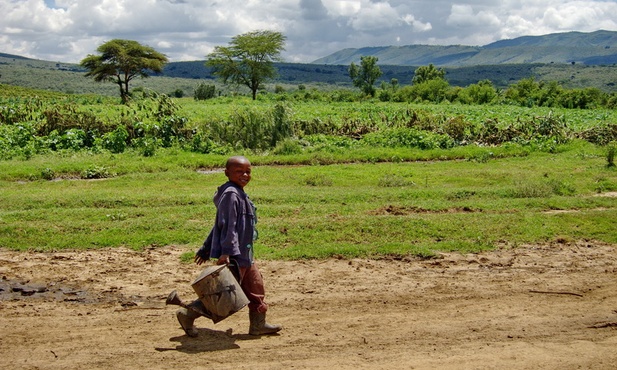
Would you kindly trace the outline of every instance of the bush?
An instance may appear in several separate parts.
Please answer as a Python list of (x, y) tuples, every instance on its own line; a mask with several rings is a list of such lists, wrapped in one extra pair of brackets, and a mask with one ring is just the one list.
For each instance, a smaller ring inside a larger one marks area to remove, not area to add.
[(114, 131), (104, 134), (101, 140), (101, 146), (105, 149), (109, 150), (113, 153), (121, 153), (125, 151), (127, 144), (127, 140), (129, 136), (128, 132), (124, 126), (118, 126)]
[(617, 151), (617, 142), (611, 142), (607, 147), (607, 152), (606, 156), (607, 162), (607, 167), (611, 168), (615, 167), (614, 158), (615, 160), (615, 155)]
[(215, 97), (215, 85), (211, 85), (203, 83), (200, 83), (194, 92), (194, 99), (197, 100), (205, 100), (210, 99)]
[(298, 141), (293, 139), (285, 139), (277, 144), (277, 145), (273, 150), (273, 154), (278, 155), (291, 155), (298, 154), (302, 152), (302, 147)]
[(206, 154), (211, 153), (214, 147), (214, 142), (204, 134), (200, 132), (194, 135), (191, 142), (191, 151), (199, 153)]
[(82, 179), (96, 179), (107, 178), (115, 176), (115, 174), (111, 174), (106, 167), (102, 166), (96, 166), (94, 165), (82, 171), (81, 176)]

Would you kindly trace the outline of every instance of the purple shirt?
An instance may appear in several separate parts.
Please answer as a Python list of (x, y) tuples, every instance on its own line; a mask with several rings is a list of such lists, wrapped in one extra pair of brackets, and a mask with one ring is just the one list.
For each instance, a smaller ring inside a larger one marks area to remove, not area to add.
[(256, 234), (255, 224), (257, 221), (255, 208), (248, 196), (241, 187), (229, 181), (219, 187), (213, 199), (217, 210), (214, 227), (212, 231), (212, 248), (210, 254), (210, 258), (218, 259), (221, 255), (228, 255), (237, 261), (239, 266), (244, 267), (250, 267), (253, 263), (253, 242), (256, 238)]

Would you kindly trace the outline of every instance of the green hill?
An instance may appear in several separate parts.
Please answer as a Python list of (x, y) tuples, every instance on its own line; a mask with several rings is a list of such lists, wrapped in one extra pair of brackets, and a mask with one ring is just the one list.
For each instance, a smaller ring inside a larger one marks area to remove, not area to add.
[(361, 56), (377, 56), (380, 64), (405, 65), (429, 65), (455, 67), (482, 65), (519, 64), (541, 63), (599, 65), (612, 65), (617, 63), (617, 32), (611, 31), (597, 31), (592, 33), (572, 32), (551, 34), (540, 36), (526, 36), (508, 40), (502, 40), (483, 46), (472, 46), (454, 45), (448, 46), (426, 45), (391, 46), (350, 49), (345, 49), (314, 61), (315, 64), (339, 64), (348, 65), (353, 62), (358, 63)]

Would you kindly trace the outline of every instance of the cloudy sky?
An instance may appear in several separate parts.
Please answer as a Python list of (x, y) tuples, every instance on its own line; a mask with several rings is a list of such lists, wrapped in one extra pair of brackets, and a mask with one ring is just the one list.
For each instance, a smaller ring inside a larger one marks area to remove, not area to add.
[(473, 0), (462, 2), (447, 0), (242, 0), (0, 0), (0, 52), (59, 62), (77, 63), (88, 54), (94, 54), (98, 45), (115, 38), (135, 40), (167, 55), (170, 61), (202, 60), (218, 45), (227, 45), (232, 36), (259, 29), (279, 30), (287, 37), (286, 50), (283, 55), (287, 62), (309, 62), (345, 48), (418, 44), (447, 45), (484, 45), (494, 41), (522, 36), (571, 31), (589, 32), (601, 29), (617, 31), (617, 0)]

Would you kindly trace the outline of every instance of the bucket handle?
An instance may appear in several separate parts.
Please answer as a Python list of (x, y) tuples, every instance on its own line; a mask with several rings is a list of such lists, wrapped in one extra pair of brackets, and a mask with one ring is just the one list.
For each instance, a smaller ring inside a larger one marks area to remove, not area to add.
[(218, 292), (211, 293), (205, 294), (200, 295), (199, 298), (205, 298), (203, 297), (209, 296), (216, 295), (220, 297), (221, 294), (225, 292), (235, 292), (236, 290), (236, 286), (232, 285), (228, 285), (226, 288)]

